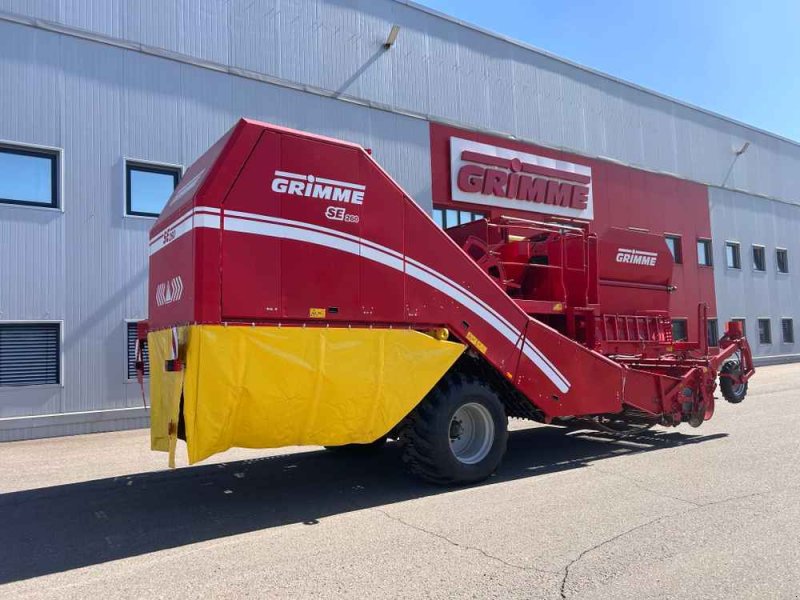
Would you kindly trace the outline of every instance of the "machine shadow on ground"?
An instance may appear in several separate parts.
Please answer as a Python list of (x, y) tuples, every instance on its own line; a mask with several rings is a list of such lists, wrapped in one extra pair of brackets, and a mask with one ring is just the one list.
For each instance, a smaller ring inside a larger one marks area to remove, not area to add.
[[(354, 457), (318, 450), (295, 454), (132, 475), (10, 493), (0, 496), (0, 584), (21, 580), (232, 535), (295, 523), (324, 527), (324, 517), (453, 491), (419, 482), (402, 472), (398, 448), (392, 444), (375, 456)], [(653, 430), (634, 439), (618, 440), (595, 433), (568, 433), (554, 426), (511, 431), (508, 452), (499, 472), (482, 485), (494, 485), (513, 480), (585, 466), (610, 457), (654, 451), (718, 439), (727, 434), (695, 435)]]

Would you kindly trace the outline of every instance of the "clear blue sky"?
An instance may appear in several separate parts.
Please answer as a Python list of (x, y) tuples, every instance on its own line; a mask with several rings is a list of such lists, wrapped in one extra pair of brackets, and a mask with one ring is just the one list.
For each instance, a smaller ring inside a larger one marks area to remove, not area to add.
[(527, 43), (559, 56), (800, 142), (800, 0), (612, 0), (416, 0), (422, 4), (487, 29)]

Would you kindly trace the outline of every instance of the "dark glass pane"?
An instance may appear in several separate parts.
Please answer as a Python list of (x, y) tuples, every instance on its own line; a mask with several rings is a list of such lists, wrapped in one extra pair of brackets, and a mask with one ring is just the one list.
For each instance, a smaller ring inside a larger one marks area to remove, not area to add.
[(717, 346), (719, 338), (718, 325), (717, 319), (709, 319), (708, 322), (707, 341), (709, 346)]
[(784, 343), (794, 343), (793, 323), (793, 319), (782, 319), (782, 334)]
[(672, 321), (673, 341), (687, 341), (688, 337), (687, 330), (687, 321), (684, 319), (676, 319)]
[(779, 272), (784, 273), (788, 273), (788, 251), (783, 249), (779, 249), (776, 253), (777, 261), (777, 267)]
[(765, 250), (763, 247), (759, 247), (753, 246), (753, 262), (755, 270), (762, 271), (766, 270), (765, 257)]
[(128, 210), (130, 214), (159, 215), (177, 185), (177, 172), (173, 170), (161, 170), (145, 167), (140, 167), (129, 165), (128, 180), (129, 184), (128, 195)]
[(759, 342), (762, 344), (771, 344), (771, 334), (770, 321), (767, 319), (758, 319), (759, 335)]
[(726, 245), (726, 263), (729, 268), (740, 269), (740, 248), (738, 244), (728, 243)]

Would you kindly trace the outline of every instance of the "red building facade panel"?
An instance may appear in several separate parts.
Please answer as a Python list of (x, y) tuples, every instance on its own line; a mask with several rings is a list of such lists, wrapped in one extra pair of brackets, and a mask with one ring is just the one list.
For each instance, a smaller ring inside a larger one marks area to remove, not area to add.
[[(519, 182), (520, 176), (536, 177), (551, 167), (521, 166), (519, 161), (507, 169), (508, 177), (487, 173), (488, 183), (480, 178), (479, 167), (474, 169), (475, 178), (468, 184), (465, 172), (458, 181), (457, 161), (451, 161), (451, 148), (461, 147), (452, 143), (453, 138), (497, 148), (499, 153), (509, 151), (542, 158), (541, 164), (564, 165), (578, 173), (569, 183), (562, 178), (560, 214), (571, 217), (570, 210), (583, 208), (580, 202), (580, 191), (566, 189), (569, 184), (575, 186), (586, 179), (586, 166), (591, 170), (590, 182), (589, 225), (591, 231), (601, 234), (610, 227), (636, 228), (659, 234), (679, 235), (682, 261), (674, 266), (673, 283), (678, 289), (671, 295), (670, 310), (673, 319), (687, 319), (689, 339), (697, 339), (697, 308), (700, 301), (709, 304), (709, 316), (715, 318), (716, 312), (713, 267), (698, 264), (698, 241), (711, 238), (708, 191), (703, 185), (666, 175), (656, 174), (607, 161), (594, 159), (485, 134), (432, 123), (430, 130), (432, 181), (432, 196), (434, 207), (474, 211), (494, 216), (505, 215), (536, 218), (538, 208), (545, 207), (541, 212), (553, 212), (553, 205), (546, 205), (547, 186), (541, 181), (542, 204), (531, 189), (538, 183)], [(526, 203), (516, 202), (516, 206), (491, 206), (486, 196), (494, 193), (503, 202), (501, 189), (516, 200), (519, 196), (537, 199)], [(470, 196), (462, 191), (480, 188), (485, 194), (475, 194), (475, 202), (469, 202)], [(558, 206), (554, 190), (548, 200)], [(551, 187), (559, 183), (547, 182)], [(518, 191), (527, 185), (529, 189)]]

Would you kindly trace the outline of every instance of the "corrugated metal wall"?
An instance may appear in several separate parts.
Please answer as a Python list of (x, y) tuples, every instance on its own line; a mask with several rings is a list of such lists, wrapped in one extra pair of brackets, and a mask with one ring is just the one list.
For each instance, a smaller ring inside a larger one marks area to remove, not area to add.
[[(15, 434), (11, 417), (109, 409), (133, 410), (140, 402), (136, 385), (125, 382), (125, 320), (146, 314), (146, 242), (151, 220), (123, 217), (124, 158), (188, 165), (242, 115), (355, 141), (374, 149), (376, 158), (424, 206), (430, 207), (430, 161), (427, 118), (495, 132), (713, 184), (721, 183), (742, 140), (753, 143), (734, 168), (728, 185), (798, 204), (800, 147), (601, 76), (394, 0), (0, 0), (0, 59), (0, 140), (63, 148), (63, 212), (0, 206), (0, 319), (55, 319), (64, 321), (64, 388), (0, 389), (0, 438), (123, 426), (124, 418), (88, 416), (39, 429), (21, 421)], [(711, 198), (716, 239), (725, 239), (755, 211), (797, 223), (797, 211), (786, 205), (714, 191)], [(762, 311), (760, 292), (747, 292), (717, 268), (720, 302), (720, 316)], [(387, 52), (381, 46), (394, 22), (402, 27), (396, 46)], [(770, 294), (787, 286), (778, 281), (767, 285)], [(757, 304), (739, 309), (737, 296)], [(273, 85), (262, 81), (271, 78), (286, 80)], [(783, 302), (773, 310), (789, 310)]]
[[(694, 109), (600, 75), (396, 0), (266, 0), (254, 2), (219, 0), (41, 0), (0, 0), (0, 9), (36, 17), (240, 69), (271, 76), (390, 108), (505, 133), (538, 143), (611, 159), (720, 186), (733, 159), (733, 150), (749, 139), (752, 145), (729, 177), (729, 187), (800, 203), (800, 146)], [(403, 27), (394, 48), (388, 53), (380, 48), (394, 22)]]
[[(800, 256), (800, 207), (779, 202), (773, 202), (741, 193), (718, 189), (710, 189), (712, 234), (714, 241), (715, 282), (718, 314), (721, 323), (733, 318), (745, 318), (748, 338), (755, 356), (791, 357), (800, 358), (800, 281), (798, 274)], [(741, 252), (741, 270), (726, 267), (725, 241), (739, 242)], [(755, 271), (753, 267), (752, 244), (765, 246), (766, 272)], [(781, 336), (781, 318), (793, 319), (796, 341), (792, 344), (783, 344)], [(771, 319), (772, 344), (759, 344), (758, 318)], [(777, 273), (776, 248), (788, 249), (789, 274)]]
[[(147, 233), (154, 220), (124, 216), (124, 158), (188, 165), (243, 115), (350, 140), (372, 148), (375, 156), (414, 197), (430, 208), (430, 167), (428, 127), (424, 121), (216, 72), (123, 49), (0, 21), (0, 140), (61, 148), (63, 163), (63, 211), (0, 205), (0, 320), (63, 320), (63, 387), (0, 388), (0, 419), (67, 412), (133, 408), (142, 405), (138, 385), (125, 382), (125, 319), (146, 316)], [(29, 421), (20, 421), (15, 432), (7, 420), (0, 428), (0, 439), (58, 432), (88, 431), (82, 423), (72, 423), (59, 429), (43, 423), (41, 428), (32, 428)], [(105, 420), (98, 427), (120, 427), (121, 420)]]

